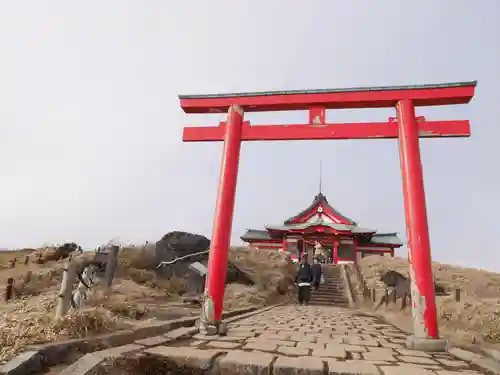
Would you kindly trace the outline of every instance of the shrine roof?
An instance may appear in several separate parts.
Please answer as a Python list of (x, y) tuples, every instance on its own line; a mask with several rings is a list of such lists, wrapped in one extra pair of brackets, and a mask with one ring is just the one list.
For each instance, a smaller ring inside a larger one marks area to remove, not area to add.
[[(375, 230), (348, 225), (319, 222), (314, 222), (312, 223), (299, 224), (284, 226), (267, 226), (268, 229), (273, 230), (285, 231), (289, 229), (305, 229), (309, 226), (314, 225), (323, 225), (328, 226), (334, 229), (345, 231), (349, 230), (351, 233), (358, 234), (373, 234), (368, 241), (365, 243), (360, 243), (360, 245), (383, 245), (402, 246), (403, 244), (397, 233), (373, 233)], [(271, 237), (267, 230), (260, 230), (248, 229), (244, 235), (240, 237), (243, 241), (249, 240), (260, 241), (272, 240), (276, 238)]]
[(336, 230), (341, 231), (347, 231), (355, 234), (370, 233), (375, 233), (376, 229), (362, 228), (356, 225), (340, 224), (333, 223), (320, 220), (318, 221), (309, 222), (303, 223), (293, 224), (289, 224), (278, 226), (266, 226), (267, 230), (283, 231), (294, 230), (304, 230), (310, 227), (318, 226), (322, 226), (329, 227)]
[(297, 218), (304, 215), (308, 212), (312, 210), (319, 204), (321, 204), (331, 211), (336, 216), (343, 219), (351, 225), (357, 225), (355, 221), (343, 215), (328, 203), (327, 197), (320, 192), (318, 195), (316, 195), (312, 203), (306, 208), (300, 212), (296, 215), (288, 219), (284, 223), (284, 225), (287, 225)]
[(399, 237), (397, 233), (375, 233), (371, 238), (369, 242), (369, 243), (376, 244), (387, 244), (401, 246), (403, 245), (403, 243)]
[(243, 241), (248, 240), (271, 240), (272, 238), (267, 231), (268, 230), (260, 230), (248, 229), (246, 233), (242, 236), (240, 237)]
[(314, 94), (342, 93), (357, 92), (384, 91), (409, 90), (434, 89), (463, 87), (476, 86), (478, 81), (468, 81), (466, 82), (458, 82), (434, 84), (412, 85), (380, 86), (343, 88), (327, 89), (292, 90), (252, 92), (244, 92), (220, 94), (203, 94), (179, 95), (179, 99), (198, 99), (221, 98), (249, 97), (258, 96), (287, 95)]

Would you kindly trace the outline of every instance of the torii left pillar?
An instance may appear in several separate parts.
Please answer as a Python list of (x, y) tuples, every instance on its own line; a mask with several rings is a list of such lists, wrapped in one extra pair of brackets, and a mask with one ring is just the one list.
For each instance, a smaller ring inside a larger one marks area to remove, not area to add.
[(233, 217), (238, 173), (244, 112), (240, 106), (232, 104), (229, 108), (225, 130), (224, 145), (214, 220), (211, 244), (209, 255), (207, 280), (205, 286), (204, 300), (200, 322), (200, 333), (211, 335), (219, 333), (225, 333), (226, 329), (222, 322), (222, 313), (225, 287)]

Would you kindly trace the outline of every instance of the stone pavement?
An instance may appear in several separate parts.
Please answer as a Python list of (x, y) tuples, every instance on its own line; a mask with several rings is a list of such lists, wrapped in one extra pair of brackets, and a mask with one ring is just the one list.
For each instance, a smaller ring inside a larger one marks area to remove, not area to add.
[(328, 374), (397, 375), (459, 375), (484, 374), (480, 368), (458, 359), (448, 353), (430, 353), (408, 350), (404, 346), (406, 334), (393, 326), (382, 322), (376, 318), (362, 315), (356, 311), (342, 308), (325, 306), (290, 306), (277, 307), (261, 313), (230, 323), (227, 336), (203, 336), (199, 334), (178, 343), (174, 346), (157, 346), (146, 349), (142, 352), (155, 356), (166, 357), (182, 366), (194, 366), (213, 370), (220, 375), (239, 374), (273, 374), (277, 375), (296, 374), (319, 375)]

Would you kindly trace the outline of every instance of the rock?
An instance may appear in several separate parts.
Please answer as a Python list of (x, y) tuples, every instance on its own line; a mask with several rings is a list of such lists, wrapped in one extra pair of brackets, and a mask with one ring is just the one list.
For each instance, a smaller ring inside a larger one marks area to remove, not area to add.
[[(154, 263), (150, 268), (157, 269), (158, 275), (168, 278), (176, 277), (190, 280), (190, 275), (193, 271), (189, 269), (189, 265), (195, 262), (199, 262), (206, 266), (208, 265), (208, 252), (210, 245), (210, 240), (202, 235), (178, 231), (170, 232), (163, 236), (161, 240), (156, 243)], [(235, 265), (229, 262), (226, 282), (230, 283), (236, 282), (248, 285), (253, 285), (253, 280)], [(173, 264), (166, 265), (160, 268), (155, 267), (162, 262), (168, 262), (185, 256), (187, 257), (179, 260)], [(187, 256), (191, 254), (196, 254), (198, 255)]]
[(226, 282), (229, 283), (235, 282), (247, 285), (253, 285), (254, 283), (248, 275), (241, 270), (234, 264), (230, 262), (229, 261), (228, 267), (227, 278)]
[(161, 240), (157, 242), (155, 252), (160, 258), (164, 259), (167, 254), (173, 259), (178, 257), (196, 253), (208, 250), (210, 246), (210, 240), (206, 237), (202, 235), (178, 231), (172, 231), (163, 236)]
[(80, 248), (80, 246), (73, 242), (69, 242), (57, 247), (47, 247), (36, 251), (35, 255), (40, 254), (42, 262), (53, 261), (57, 261), (68, 258), (70, 254)]
[(277, 293), (281, 295), (287, 294), (289, 289), (290, 283), (291, 282), (284, 277), (279, 280), (277, 285), (276, 288)]
[[(380, 279), (384, 284), (388, 286), (396, 289), (396, 293), (398, 297), (402, 297), (405, 293), (409, 293), (410, 289), (410, 279), (398, 272), (393, 270), (390, 270), (381, 275)], [(445, 295), (446, 293), (445, 289), (439, 284), (435, 283), (435, 295)]]

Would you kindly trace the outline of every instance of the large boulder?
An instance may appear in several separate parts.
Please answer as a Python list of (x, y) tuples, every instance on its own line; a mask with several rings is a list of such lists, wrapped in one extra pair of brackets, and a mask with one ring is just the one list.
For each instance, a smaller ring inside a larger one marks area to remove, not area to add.
[[(156, 243), (155, 254), (156, 265), (163, 261), (171, 261), (177, 258), (187, 255), (202, 252), (208, 250), (210, 246), (210, 240), (206, 237), (202, 235), (179, 231), (173, 231), (164, 235), (161, 240)], [(192, 257), (188, 259), (192, 261), (198, 261), (203, 259), (203, 257), (196, 259), (198, 257)]]
[(80, 246), (73, 242), (68, 242), (60, 246), (54, 247), (53, 246), (42, 248), (36, 251), (36, 253), (39, 253), (41, 258), (40, 260), (43, 262), (53, 261), (57, 261), (68, 258), (70, 254), (80, 248)]
[[(395, 288), (398, 293), (398, 291), (403, 295), (410, 292), (411, 284), (409, 279), (405, 276), (398, 272), (393, 270), (389, 270), (381, 275), (380, 279), (383, 283), (389, 287)], [(435, 295), (445, 295), (447, 294), (444, 287), (436, 283), (435, 284)]]
[[(208, 265), (208, 251), (210, 247), (210, 240), (204, 236), (187, 232), (176, 231), (170, 232), (163, 236), (161, 240), (156, 243), (155, 254), (155, 266), (163, 262), (169, 262), (179, 258), (177, 262), (157, 269), (159, 275), (169, 278), (173, 277), (188, 278), (191, 272), (189, 265), (194, 262), (199, 262), (206, 266)], [(252, 280), (241, 270), (235, 265), (229, 262), (227, 276), (227, 283), (235, 282), (249, 285), (253, 284)], [(191, 254), (196, 254), (198, 255), (188, 256)], [(189, 257), (182, 259), (185, 255)]]

